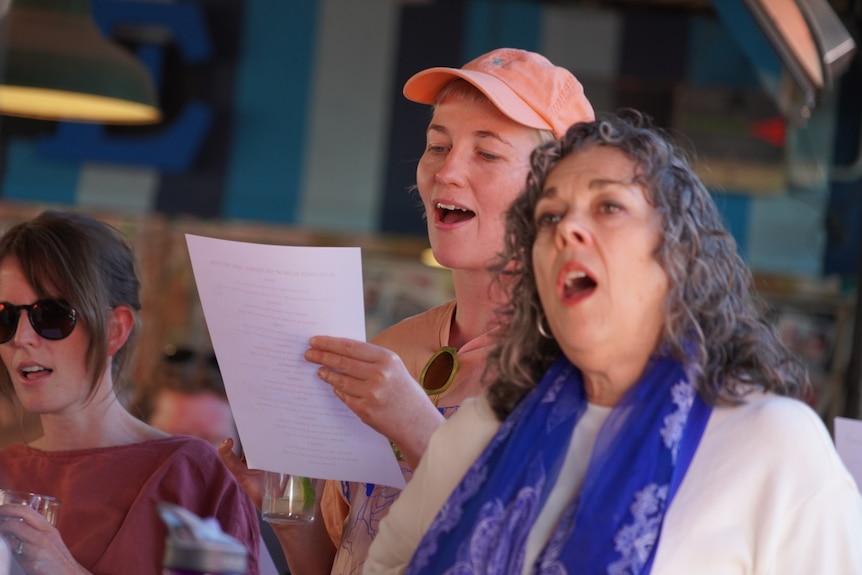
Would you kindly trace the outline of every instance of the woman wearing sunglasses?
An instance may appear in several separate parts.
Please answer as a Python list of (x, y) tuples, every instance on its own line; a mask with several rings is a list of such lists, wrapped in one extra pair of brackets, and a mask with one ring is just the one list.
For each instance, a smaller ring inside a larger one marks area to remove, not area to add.
[[(452, 270), (455, 300), (406, 320), (384, 331), (370, 343), (322, 336), (312, 338), (306, 359), (321, 365), (318, 374), (361, 419), (390, 439), (408, 482), (434, 430), (457, 409), (462, 400), (481, 393), (481, 379), (492, 340), (490, 336), (494, 307), (506, 299), (504, 290), (494, 291), (488, 266), (503, 246), (504, 212), (522, 188), (529, 166), (529, 154), (540, 142), (559, 137), (572, 122), (592, 119), (593, 111), (580, 83), (569, 71), (530, 51), (503, 48), (491, 51), (458, 68), (430, 68), (417, 73), (403, 86), (406, 98), (432, 107), (425, 148), (416, 168), (417, 189), (426, 217), (430, 244), (437, 261)], [(380, 485), (327, 482), (323, 498), (323, 516), (336, 547), (327, 540), (320, 521), (307, 528), (278, 527), (290, 566), (297, 573), (359, 573), (380, 521), (399, 494), (397, 489)], [(254, 494), (255, 479), (225, 446), (219, 451)]]
[(151, 427), (129, 414), (118, 399), (118, 386), (123, 382), (140, 324), (139, 284), (132, 250), (117, 230), (87, 216), (49, 211), (9, 229), (0, 240), (0, 395), (40, 417), (42, 435), (25, 444), (14, 444), (0, 451), (0, 487), (52, 495), (62, 502), (56, 529), (34, 510), (20, 505), (0, 505), (0, 530), (20, 567), (29, 575), (96, 574), (160, 574), (167, 530), (154, 507), (160, 500), (178, 504), (203, 517), (216, 517), (224, 530), (247, 545), (251, 573), (257, 573), (259, 531), (254, 507), (208, 443), (196, 438), (170, 436)]

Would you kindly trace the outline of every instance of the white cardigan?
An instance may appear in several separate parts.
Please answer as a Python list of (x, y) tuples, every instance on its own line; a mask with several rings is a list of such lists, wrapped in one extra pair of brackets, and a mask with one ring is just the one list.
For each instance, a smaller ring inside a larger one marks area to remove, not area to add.
[[(837, 454), (829, 434), (816, 413), (800, 401), (769, 395), (754, 395), (742, 406), (715, 408), (690, 468), (667, 514), (652, 571), (652, 575), (862, 575), (862, 496)], [(364, 571), (366, 575), (403, 573), (425, 530), (467, 469), (500, 427), (484, 397), (465, 401), (457, 413), (437, 430), (411, 481), (381, 523), (380, 530), (371, 547)]]

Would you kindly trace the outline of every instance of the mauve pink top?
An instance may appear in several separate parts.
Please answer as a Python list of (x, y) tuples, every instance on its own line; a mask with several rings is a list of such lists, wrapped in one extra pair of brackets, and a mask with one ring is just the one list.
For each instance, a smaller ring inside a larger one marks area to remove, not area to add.
[(156, 503), (160, 501), (175, 503), (202, 517), (215, 517), (224, 531), (244, 543), (249, 550), (249, 575), (258, 575), (259, 525), (253, 503), (220, 460), (213, 446), (200, 439), (183, 436), (174, 436), (130, 445), (48, 453), (16, 443), (0, 451), (0, 487), (41, 493), (57, 497), (62, 502), (58, 528), (71, 553), (79, 563), (96, 575), (157, 575), (161, 573), (167, 528), (157, 513)]

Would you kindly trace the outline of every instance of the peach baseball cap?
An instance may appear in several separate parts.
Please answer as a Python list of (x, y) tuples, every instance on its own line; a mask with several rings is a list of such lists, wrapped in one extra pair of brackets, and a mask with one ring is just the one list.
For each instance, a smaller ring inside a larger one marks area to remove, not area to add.
[(439, 91), (454, 78), (462, 78), (484, 93), (499, 110), (514, 121), (532, 128), (551, 130), (559, 139), (571, 125), (580, 121), (592, 121), (595, 115), (580, 83), (567, 69), (554, 65), (542, 55), (521, 49), (501, 48), (485, 54), (467, 63), (461, 68), (435, 67), (420, 71), (407, 80), (403, 89), (404, 97), (419, 103), (434, 104)]

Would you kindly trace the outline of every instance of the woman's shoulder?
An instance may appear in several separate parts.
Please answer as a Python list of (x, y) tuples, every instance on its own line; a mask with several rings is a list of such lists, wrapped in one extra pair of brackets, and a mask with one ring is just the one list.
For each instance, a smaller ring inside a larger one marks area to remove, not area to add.
[(227, 533), (237, 538), (251, 548), (256, 556), (259, 536), (257, 516), (253, 503), (221, 460), (216, 450), (210, 443), (197, 437), (177, 435), (143, 442), (136, 445), (134, 449), (147, 450), (157, 454), (158, 463), (141, 487), (139, 499), (144, 500), (169, 501), (189, 510), (200, 517), (214, 517)]
[(745, 451), (749, 454), (759, 454), (765, 459), (772, 460), (778, 465), (802, 462), (807, 466), (820, 465), (824, 471), (844, 472), (833, 441), (821, 417), (808, 405), (801, 400), (767, 393), (756, 392), (748, 395), (739, 405), (715, 407), (704, 437), (712, 442), (719, 441), (728, 449)]
[(23, 444), (13, 444), (0, 450), (0, 456), (18, 458), (27, 457), (36, 459), (69, 463), (79, 460), (90, 460), (94, 457), (106, 461), (117, 461), (125, 459), (140, 461), (170, 457), (176, 454), (180, 456), (203, 453), (202, 457), (207, 458), (207, 452), (218, 457), (213, 446), (201, 439), (195, 437), (174, 435), (109, 446), (93, 447), (56, 451), (46, 451)]
[(220, 459), (216, 450), (211, 444), (199, 438), (188, 436), (173, 436), (169, 438), (152, 440), (138, 445), (139, 449), (149, 449), (158, 452), (158, 461), (148, 482), (158, 490), (167, 488), (186, 498), (191, 497), (191, 500), (208, 499), (213, 503), (229, 498), (247, 498), (234, 477)]
[(223, 465), (214, 446), (202, 439), (192, 436), (177, 435), (168, 437), (150, 440), (136, 444), (135, 448), (139, 450), (150, 451), (175, 465), (210, 470), (214, 467), (220, 470)]
[(791, 428), (802, 434), (814, 433), (816, 436), (827, 432), (822, 420), (810, 406), (799, 399), (763, 392), (756, 391), (745, 396), (738, 405), (719, 405), (713, 410), (715, 419), (728, 425), (745, 427), (752, 431), (770, 434), (779, 432), (783, 436), (790, 432)]
[(482, 395), (465, 399), (455, 413), (438, 428), (432, 437), (431, 441), (435, 446), (435, 450), (444, 451), (450, 455), (464, 457), (468, 459), (477, 457), (488, 444), (499, 429), (501, 424), (497, 418), (486, 397), (483, 393)]
[(171, 435), (169, 436), (150, 440), (142, 443), (145, 444), (152, 444), (156, 446), (160, 445), (164, 448), (170, 450), (195, 453), (199, 452), (218, 457), (216, 448), (212, 444), (205, 440), (198, 437), (186, 435)]
[(413, 339), (420, 335), (429, 336), (435, 340), (439, 338), (439, 331), (443, 324), (451, 320), (456, 301), (452, 300), (420, 313), (403, 319), (382, 331), (372, 339), (375, 344), (389, 347), (389, 343), (396, 344), (406, 337)]

